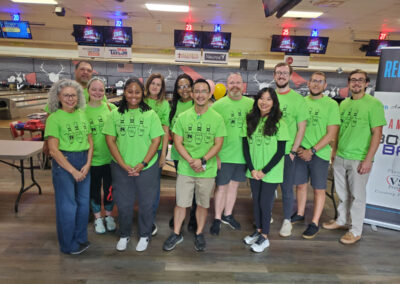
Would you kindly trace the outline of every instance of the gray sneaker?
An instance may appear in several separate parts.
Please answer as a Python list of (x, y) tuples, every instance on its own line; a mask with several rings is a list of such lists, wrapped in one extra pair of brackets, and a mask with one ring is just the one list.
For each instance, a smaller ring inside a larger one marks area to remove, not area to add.
[(261, 233), (256, 230), (253, 234), (246, 236), (243, 240), (245, 244), (250, 245), (254, 244), (257, 240), (260, 235), (260, 234)]
[(107, 231), (112, 232), (116, 230), (116, 224), (114, 218), (115, 217), (110, 216), (106, 216), (105, 218), (105, 222), (107, 230)]
[(283, 220), (282, 226), (280, 230), (279, 235), (282, 237), (289, 237), (291, 235), (292, 231), (292, 224), (290, 220), (286, 219)]
[(173, 232), (164, 243), (163, 246), (163, 250), (168, 251), (170, 251), (174, 249), (176, 245), (182, 242), (183, 241), (183, 237), (182, 234), (180, 234), (178, 235)]

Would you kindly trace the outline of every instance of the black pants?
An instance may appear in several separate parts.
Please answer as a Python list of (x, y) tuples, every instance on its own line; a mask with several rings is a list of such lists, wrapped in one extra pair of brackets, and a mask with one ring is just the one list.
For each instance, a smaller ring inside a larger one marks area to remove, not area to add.
[(252, 193), (253, 205), (254, 217), (257, 229), (261, 229), (262, 234), (269, 234), (271, 215), (277, 184), (271, 183), (267, 183), (260, 180), (250, 179), (250, 184)]
[(114, 204), (112, 200), (107, 200), (108, 195), (109, 196), (111, 184), (111, 171), (110, 164), (107, 164), (99, 166), (92, 166), (90, 171), (91, 175), (90, 194), (90, 200), (91, 206), (93, 213), (99, 213), (101, 210), (101, 188), (103, 184), (104, 199), (103, 201), (105, 210), (109, 212), (113, 210), (113, 206)]

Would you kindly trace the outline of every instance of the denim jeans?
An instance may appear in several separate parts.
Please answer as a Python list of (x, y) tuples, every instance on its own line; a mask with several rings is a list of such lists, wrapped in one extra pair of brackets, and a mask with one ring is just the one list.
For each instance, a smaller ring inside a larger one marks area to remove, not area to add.
[[(58, 238), (60, 249), (63, 253), (70, 253), (78, 249), (80, 244), (83, 244), (88, 241), (87, 228), (88, 224), (89, 210), (90, 182), (90, 172), (84, 180), (80, 182), (76, 182), (72, 175), (63, 168), (53, 158), (52, 167), (52, 176), (55, 193), (56, 211), (56, 221)], [(61, 151), (70, 164), (77, 169), (80, 170), (87, 161), (87, 151), (79, 152), (73, 152)]]

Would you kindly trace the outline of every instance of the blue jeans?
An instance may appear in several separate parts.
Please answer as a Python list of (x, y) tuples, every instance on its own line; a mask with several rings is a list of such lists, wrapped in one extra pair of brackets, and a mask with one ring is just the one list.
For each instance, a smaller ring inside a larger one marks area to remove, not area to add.
[[(63, 253), (70, 253), (78, 249), (80, 244), (83, 244), (88, 241), (87, 228), (88, 224), (89, 210), (90, 182), (90, 172), (84, 180), (80, 182), (76, 182), (72, 175), (63, 168), (53, 158), (52, 165), (52, 176), (55, 193), (56, 211), (56, 221), (58, 238), (60, 249)], [(87, 151), (79, 152), (70, 152), (62, 151), (63, 154), (73, 167), (80, 170), (87, 161)]]

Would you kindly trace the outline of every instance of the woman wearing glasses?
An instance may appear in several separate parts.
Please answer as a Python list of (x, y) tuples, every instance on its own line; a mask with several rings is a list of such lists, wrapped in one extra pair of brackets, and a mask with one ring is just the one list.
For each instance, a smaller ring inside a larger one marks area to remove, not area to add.
[(87, 230), (89, 210), (90, 174), (89, 172), (91, 164), (93, 151), (93, 144), (89, 126), (84, 113), (81, 109), (86, 106), (82, 88), (76, 81), (63, 79), (57, 82), (53, 85), (49, 92), (49, 100), (48, 104), (51, 115), (47, 118), (45, 133), (45, 137), (48, 141), (50, 155), (53, 157), (52, 166), (52, 176), (55, 193), (56, 209), (56, 219), (58, 238), (61, 252), (68, 254), (79, 254), (86, 250), (89, 246)]

